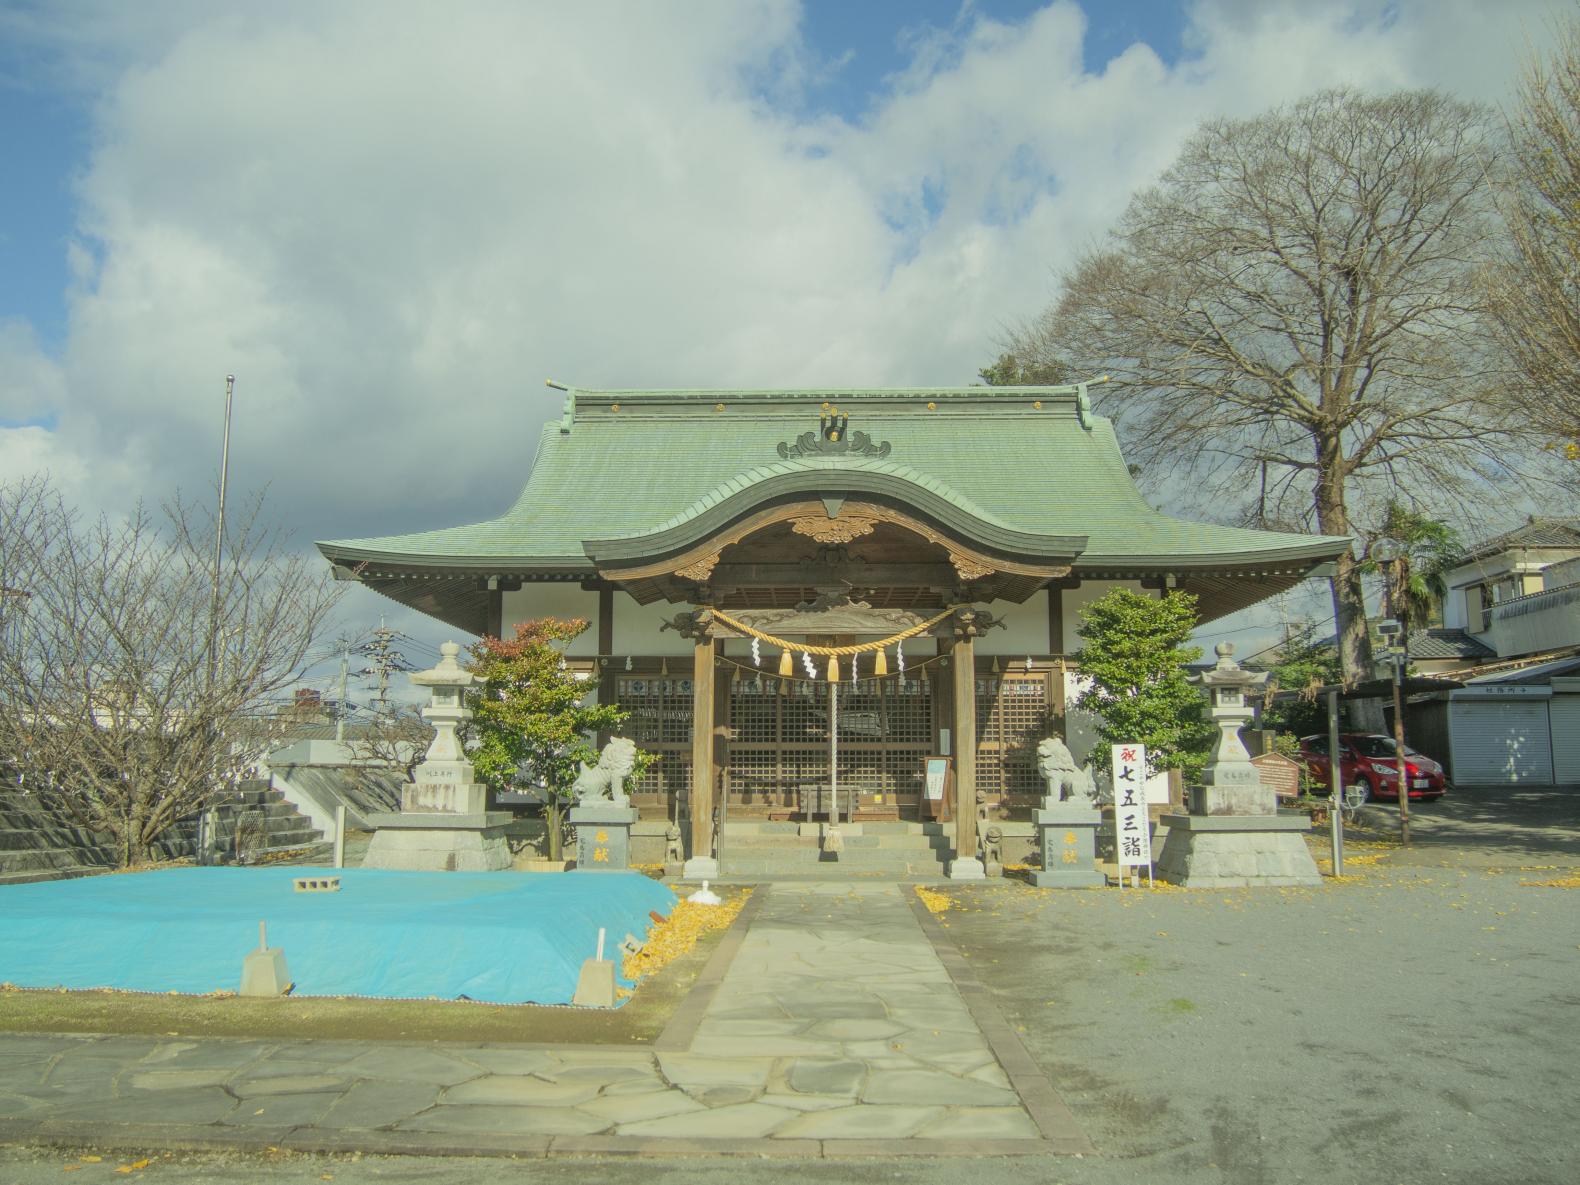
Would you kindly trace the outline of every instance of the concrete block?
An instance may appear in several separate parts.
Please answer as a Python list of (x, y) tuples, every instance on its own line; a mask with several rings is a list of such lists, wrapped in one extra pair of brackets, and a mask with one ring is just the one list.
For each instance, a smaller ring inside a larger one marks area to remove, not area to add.
[(615, 965), (613, 961), (593, 958), (584, 961), (580, 970), (577, 986), (574, 993), (572, 1003), (578, 1006), (609, 1008), (615, 1007), (615, 990), (616, 984)]
[(292, 985), (282, 948), (266, 948), (252, 951), (245, 956), (241, 978), (239, 994), (245, 997), (276, 997), (285, 995)]

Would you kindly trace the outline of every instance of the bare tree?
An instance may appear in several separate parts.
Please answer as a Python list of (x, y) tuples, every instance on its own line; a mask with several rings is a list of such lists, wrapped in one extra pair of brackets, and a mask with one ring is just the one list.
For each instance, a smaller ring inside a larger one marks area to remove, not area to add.
[[(1218, 506), (1255, 502), (1249, 521), (1313, 527), (1329, 535), (1359, 535), (1388, 500), (1434, 504), (1505, 468), (1511, 423), (1492, 404), (1506, 380), (1501, 353), (1490, 347), (1479, 277), (1499, 234), (1491, 178), (1497, 135), (1485, 111), (1429, 91), (1373, 96), (1335, 89), (1248, 120), (1215, 119), (1201, 126), (1157, 185), (1134, 196), (1105, 247), (1086, 254), (1064, 278), (1057, 302), (1008, 342), (1021, 367), (1062, 366), (1073, 375), (1111, 374), (1114, 383), (1095, 389), (1100, 408), (1113, 416), (1130, 455), (1156, 481), (1185, 477)], [(1371, 665), (1359, 557), (1344, 554), (1331, 585), (1344, 673), (1350, 679), (1368, 676)]]
[(347, 746), (357, 762), (374, 770), (399, 771), (406, 781), (410, 781), (417, 766), (423, 761), (434, 734), (434, 729), (422, 716), (419, 707), (403, 704), (396, 704), (377, 714), (371, 723), (361, 725), (347, 735)]
[(1493, 305), (1504, 341), (1526, 377), (1524, 409), (1536, 425), (1550, 434), (1550, 443), (1563, 443), (1570, 460), (1580, 459), (1580, 7), (1557, 30), (1551, 59), (1533, 58), (1523, 74), (1519, 106), (1509, 121), (1513, 150), (1513, 173), (1505, 204), (1510, 232), (1508, 251), (1492, 270)]
[(82, 520), (44, 478), (0, 486), (0, 584), (20, 595), (0, 599), (0, 753), (17, 772), (22, 790), (72, 823), (108, 837), (125, 865), (147, 860), (151, 844), (179, 820), (205, 808), (259, 756), (266, 730), (244, 725), (270, 698), (296, 680), (318, 630), (339, 594), (307, 559), (286, 554), (279, 539), (260, 529), (256, 505), (227, 539), (218, 584), (218, 613), (213, 613), (213, 523), (178, 498), (158, 516), (138, 505), (123, 519)]

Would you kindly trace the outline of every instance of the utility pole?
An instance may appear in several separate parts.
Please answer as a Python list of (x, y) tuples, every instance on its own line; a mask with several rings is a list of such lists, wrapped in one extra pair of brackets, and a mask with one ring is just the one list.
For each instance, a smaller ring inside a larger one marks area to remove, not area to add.
[(382, 717), (388, 714), (387, 694), (390, 674), (394, 672), (412, 669), (395, 644), (395, 639), (399, 637), (399, 632), (386, 626), (382, 617), (380, 626), (372, 632), (372, 639), (361, 647), (359, 651), (370, 658), (371, 665), (363, 674), (375, 675), (378, 680), (378, 690), (376, 698), (378, 715)]
[(343, 646), (341, 657), (339, 685), (339, 694), (336, 713), (336, 742), (344, 742), (344, 727), (348, 689), (349, 646)]

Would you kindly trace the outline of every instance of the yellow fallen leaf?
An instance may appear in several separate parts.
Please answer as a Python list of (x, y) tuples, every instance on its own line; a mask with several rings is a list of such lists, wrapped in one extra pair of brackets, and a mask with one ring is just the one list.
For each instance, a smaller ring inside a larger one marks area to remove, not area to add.
[(78, 1158), (78, 1159), (84, 1163), (98, 1163), (102, 1162), (102, 1157), (98, 1155), (84, 1155)]
[(62, 1166), (62, 1171), (70, 1172), (80, 1170), (83, 1166), (80, 1164), (71, 1163)]

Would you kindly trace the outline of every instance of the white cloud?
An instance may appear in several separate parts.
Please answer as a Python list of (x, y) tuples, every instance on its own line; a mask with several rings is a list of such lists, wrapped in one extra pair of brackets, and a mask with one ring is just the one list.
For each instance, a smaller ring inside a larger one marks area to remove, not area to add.
[(558, 5), (339, 2), (335, 4), (109, 6), (110, 20), (77, 6), (36, 30), (96, 94), (97, 145), (81, 179), (81, 228), (68, 338), (60, 360), (44, 360), (24, 329), (0, 329), (0, 416), (58, 414), (57, 430), (13, 430), (4, 448), (77, 474), (103, 503), (211, 484), (225, 373), (238, 374), (232, 481), (243, 488), (271, 483), (273, 505), (305, 537), (335, 537), (442, 525), (497, 513), (520, 488), (541, 423), (558, 405), (543, 376), (590, 385), (954, 384), (971, 381), (1005, 323), (1035, 312), (1052, 292), (1052, 271), (1104, 228), (1134, 187), (1158, 172), (1199, 118), (1250, 112), (1339, 81), (1366, 86), (1441, 85), (1482, 98), (1501, 97), (1544, 7), (1427, 0), (1349, 5), (1208, 0), (1195, 7), (1189, 58), (1173, 69), (1137, 44), (1092, 75), (1081, 71), (1082, 12), (1065, 1), (1012, 28), (975, 16), (930, 37), (888, 99), (855, 124), (806, 114), (797, 89), (822, 68), (799, 36), (790, 0)]

